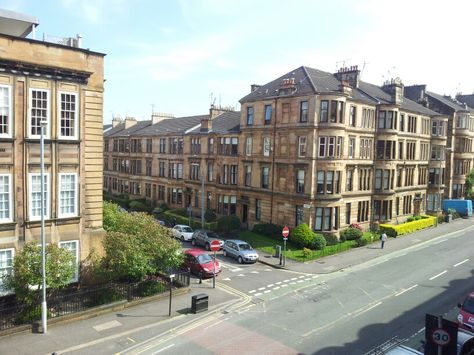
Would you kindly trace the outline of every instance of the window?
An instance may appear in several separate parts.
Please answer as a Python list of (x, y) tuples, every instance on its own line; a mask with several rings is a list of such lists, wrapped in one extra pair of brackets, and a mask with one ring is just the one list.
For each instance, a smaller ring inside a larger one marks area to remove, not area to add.
[(254, 107), (250, 106), (248, 107), (247, 108), (247, 125), (249, 126), (253, 125), (253, 117), (254, 113), (253, 108)]
[(348, 155), (349, 159), (353, 159), (355, 152), (355, 138), (351, 138), (353, 137), (349, 138), (349, 146)]
[(3, 277), (7, 275), (11, 275), (13, 271), (13, 264), (14, 254), (15, 250), (12, 248), (10, 249), (4, 249), (0, 250), (0, 295), (5, 295), (10, 292), (9, 291), (4, 284), (3, 279)]
[(262, 188), (269, 188), (269, 167), (262, 167), (261, 185)]
[(369, 201), (359, 201), (358, 204), (358, 211), (357, 222), (363, 222), (368, 221), (369, 213)]
[(201, 145), (200, 138), (191, 138), (191, 154), (200, 154), (201, 152)]
[(208, 154), (214, 154), (214, 138), (209, 138), (208, 141)]
[(7, 222), (12, 221), (12, 192), (11, 179), (11, 175), (0, 175), (0, 222)]
[(159, 177), (165, 177), (165, 162), (159, 162), (159, 171), (158, 173)]
[(64, 249), (68, 251), (72, 254), (74, 258), (73, 262), (74, 268), (74, 274), (70, 282), (78, 282), (79, 278), (79, 251), (78, 244), (79, 246), (79, 241), (75, 240), (76, 241), (69, 241), (59, 242), (59, 247)]
[(354, 106), (350, 106), (350, 110), (349, 123), (350, 126), (355, 127), (356, 125), (356, 107)]
[(305, 157), (306, 155), (306, 149), (307, 143), (306, 145), (307, 137), (298, 137), (298, 157)]
[(12, 124), (11, 119), (12, 115), (11, 98), (11, 90), (10, 86), (6, 86), (0, 85), (0, 137), (11, 137), (11, 128)]
[(399, 125), (399, 129), (402, 133), (404, 131), (405, 121), (405, 116), (404, 114), (400, 114)]
[(317, 207), (315, 213), (315, 227), (314, 229), (319, 231), (324, 230), (329, 230), (333, 229), (333, 222), (336, 229), (338, 228), (339, 212), (339, 207)]
[(77, 127), (78, 115), (77, 94), (73, 93), (59, 92), (59, 117), (60, 121), (59, 128), (60, 126), (59, 137), (62, 138), (77, 139)]
[(159, 153), (166, 153), (166, 138), (160, 138), (159, 143)]
[(199, 180), (200, 170), (200, 165), (197, 163), (191, 163), (190, 166), (189, 179), (192, 180), (198, 181)]
[(238, 168), (237, 170), (237, 165), (231, 165), (230, 168), (230, 184), (232, 185), (236, 185), (237, 183), (237, 174)]
[(373, 179), (372, 168), (366, 167), (359, 167), (358, 176), (359, 174), (359, 190), (362, 191), (367, 191), (372, 189), (372, 184), (371, 186)]
[(59, 198), (58, 217), (64, 217), (77, 216), (77, 173), (60, 173), (59, 176)]
[(351, 222), (351, 203), (346, 203), (345, 221), (346, 224), (350, 224)]
[[(37, 173), (30, 173), (29, 186), (30, 193), (29, 216), (29, 220), (41, 220), (41, 200), (42, 202), (41, 193), (41, 174)], [(44, 218), (49, 218), (50, 212), (49, 206), (50, 196), (48, 186), (49, 174), (44, 174), (44, 193), (43, 197), (44, 203), (44, 207), (43, 214)]]
[(245, 152), (246, 156), (251, 156), (252, 152), (252, 145), (253, 141), (252, 137), (246, 137), (246, 145)]
[(263, 140), (263, 155), (265, 156), (269, 156), (270, 154), (271, 147), (269, 146), (271, 145), (270, 141), (270, 137), (264, 137)]
[(270, 105), (265, 105), (264, 115), (264, 121), (265, 125), (267, 125), (271, 123), (272, 111), (272, 106)]
[(213, 180), (213, 165), (214, 167), (213, 163), (208, 163), (207, 168), (207, 178), (208, 182), (212, 182)]
[(328, 111), (329, 101), (327, 100), (322, 100), (320, 104), (320, 122), (328, 122)]
[(305, 171), (303, 170), (297, 170), (296, 179), (296, 192), (299, 193), (304, 193), (305, 187), (304, 185), (305, 181)]
[(300, 122), (304, 123), (308, 121), (308, 101), (301, 101), (300, 104), (300, 118), (299, 116)]
[(245, 178), (244, 180), (245, 186), (251, 186), (251, 180), (252, 170), (252, 166), (250, 165), (245, 165)]
[(378, 128), (381, 129), (396, 129), (397, 121), (397, 116), (398, 112), (396, 111), (388, 111), (382, 110), (384, 111), (379, 111), (378, 122)]
[(389, 190), (393, 189), (393, 183), (395, 170), (391, 169), (376, 169), (375, 174), (375, 189), (378, 190)]
[(49, 100), (49, 90), (30, 89), (30, 103), (29, 132), (29, 136), (33, 138), (39, 138), (41, 134), (41, 122), (47, 122), (44, 132), (45, 138), (49, 138), (49, 119), (50, 115)]
[(261, 221), (261, 201), (260, 199), (256, 199), (255, 217), (255, 219), (259, 221), (260, 219)]
[(146, 161), (146, 176), (152, 176), (152, 160), (148, 159)]
[(326, 147), (327, 137), (321, 136), (323, 137), (319, 137), (319, 142), (318, 157), (325, 157), (326, 155)]
[(409, 115), (408, 118), (407, 132), (416, 133), (417, 131), (417, 118), (418, 117)]
[(317, 189), (316, 194), (336, 194), (340, 193), (340, 171), (325, 171), (321, 170), (317, 172), (316, 176), (317, 180)]
[(150, 198), (151, 198), (151, 184), (149, 183), (145, 183), (145, 197)]
[(164, 201), (165, 199), (165, 186), (162, 185), (158, 185), (158, 199)]
[(353, 183), (354, 169), (352, 168), (348, 168), (346, 171), (346, 191), (353, 191)]
[(146, 139), (146, 152), (148, 153), (152, 153), (152, 141), (153, 143), (152, 139)]
[(297, 226), (300, 224), (304, 223), (304, 211), (303, 206), (298, 206), (297, 204), (295, 211), (295, 225)]
[(392, 201), (374, 200), (374, 212), (373, 212), (375, 220), (380, 220), (384, 221), (392, 219)]

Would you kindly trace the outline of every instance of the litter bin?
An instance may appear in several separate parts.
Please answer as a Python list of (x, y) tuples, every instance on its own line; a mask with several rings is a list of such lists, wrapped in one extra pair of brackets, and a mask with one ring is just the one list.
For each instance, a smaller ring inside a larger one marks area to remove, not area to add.
[(194, 314), (208, 310), (208, 300), (209, 298), (207, 294), (202, 293), (192, 296), (192, 303), (191, 310)]
[(281, 254), (281, 247), (280, 245), (276, 245), (275, 248), (275, 253), (274, 257), (279, 258), (280, 258)]
[(452, 221), (452, 214), (448, 214), (447, 217), (447, 223), (451, 223)]

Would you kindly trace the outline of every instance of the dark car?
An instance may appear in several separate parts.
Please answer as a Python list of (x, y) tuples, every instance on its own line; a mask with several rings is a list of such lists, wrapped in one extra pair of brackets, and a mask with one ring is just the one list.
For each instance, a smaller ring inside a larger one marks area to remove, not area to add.
[(192, 240), (192, 245), (195, 246), (201, 246), (205, 248), (205, 249), (209, 251), (210, 249), (210, 245), (213, 240), (215, 240), (219, 241), (221, 249), (224, 243), (224, 242), (215, 232), (207, 230), (197, 230), (193, 233)]
[(214, 259), (210, 255), (203, 251), (199, 249), (189, 249), (184, 252), (185, 259), (184, 260), (184, 266), (190, 270), (192, 274), (199, 275), (204, 278), (209, 277), (213, 277), (214, 269), (217, 276), (222, 270), (220, 264), (218, 260), (216, 260), (214, 265)]

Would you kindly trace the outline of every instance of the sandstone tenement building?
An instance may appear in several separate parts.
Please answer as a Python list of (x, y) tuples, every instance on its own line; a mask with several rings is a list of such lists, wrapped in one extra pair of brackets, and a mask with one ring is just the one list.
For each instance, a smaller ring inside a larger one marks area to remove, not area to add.
[[(40, 221), (42, 212), (45, 218), (45, 235), (46, 243), (54, 242), (69, 250), (75, 255), (77, 263), (89, 255), (89, 249), (99, 244), (102, 234), (103, 124), (102, 118), (103, 94), (103, 54), (80, 48), (80, 38), (68, 38), (56, 43), (27, 38), (39, 23), (36, 19), (1, 9), (0, 58), (0, 276), (11, 272), (14, 254), (28, 241), (40, 241)], [(47, 123), (44, 130), (45, 142), (45, 181), (44, 188), (45, 209), (41, 212), (40, 140), (42, 120)], [(0, 293), (3, 292), (0, 278)], [(77, 269), (75, 279), (79, 276)]]
[(472, 109), (449, 98), (434, 94), (427, 99), (411, 87), (406, 89), (399, 78), (384, 83), (381, 87), (361, 81), (358, 67), (343, 68), (334, 74), (302, 66), (264, 85), (251, 85), (251, 92), (240, 100), (241, 112), (233, 112), (212, 107), (208, 116), (177, 117), (155, 114), (151, 120), (138, 122), (130, 118), (114, 123), (114, 127), (104, 132), (104, 190), (114, 194), (129, 194), (131, 198), (145, 197), (156, 203), (166, 202), (170, 207), (191, 207), (198, 215), (201, 205), (201, 178), (204, 177), (205, 208), (213, 209), (220, 215), (235, 214), (241, 219), (243, 227), (251, 228), (255, 223), (272, 223), (293, 226), (306, 221), (314, 230), (338, 234), (339, 230), (354, 222), (369, 227), (372, 222), (401, 222), (414, 213), (438, 211), (442, 198), (461, 197), (464, 190), (464, 174), (472, 167), (474, 126)]

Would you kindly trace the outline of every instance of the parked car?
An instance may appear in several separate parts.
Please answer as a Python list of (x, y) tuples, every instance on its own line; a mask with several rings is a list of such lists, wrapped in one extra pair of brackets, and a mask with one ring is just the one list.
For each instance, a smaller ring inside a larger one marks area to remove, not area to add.
[(184, 266), (190, 270), (194, 275), (199, 275), (203, 278), (209, 277), (213, 277), (215, 266), (215, 272), (217, 276), (222, 270), (219, 262), (217, 259), (214, 264), (214, 259), (210, 255), (203, 251), (199, 249), (189, 249), (184, 252), (185, 259), (184, 260)]
[(224, 243), (224, 242), (218, 235), (218, 234), (212, 231), (206, 230), (196, 230), (193, 235), (192, 238), (192, 245), (195, 246), (201, 246), (205, 248), (205, 249), (209, 251), (211, 242), (215, 240), (219, 241), (221, 249)]
[(463, 302), (458, 304), (459, 310), (458, 318), (458, 322), (459, 328), (467, 330), (473, 332), (474, 330), (474, 292), (471, 292), (465, 299)]
[(193, 232), (194, 233), (192, 228), (186, 225), (176, 225), (172, 228), (172, 232), (174, 237), (179, 239), (182, 241), (188, 241), (192, 240), (193, 236)]
[(237, 259), (239, 263), (254, 263), (259, 260), (259, 256), (255, 250), (251, 246), (251, 245), (244, 241), (240, 240), (232, 239), (234, 240), (229, 240), (225, 241), (223, 248), (223, 255), (232, 257)]

